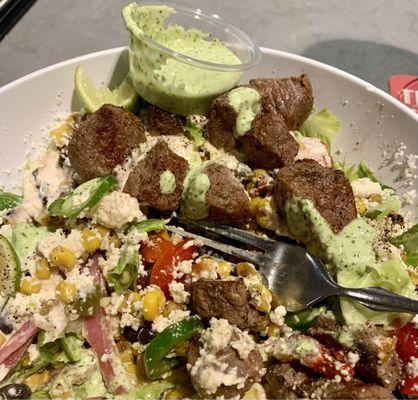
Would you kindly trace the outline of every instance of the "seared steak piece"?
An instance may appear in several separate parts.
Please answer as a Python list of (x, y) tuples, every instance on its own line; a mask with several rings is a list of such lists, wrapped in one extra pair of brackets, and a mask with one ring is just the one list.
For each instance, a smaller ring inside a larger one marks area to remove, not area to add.
[(297, 142), (289, 132), (282, 116), (273, 112), (267, 113), (263, 112), (253, 120), (251, 130), (240, 138), (243, 151), (249, 163), (255, 166), (269, 169), (280, 168), (287, 165), (291, 165), (299, 150), (299, 146)]
[(148, 129), (151, 135), (179, 135), (183, 134), (183, 127), (181, 118), (177, 115), (166, 111), (152, 105), (148, 105), (146, 110), (147, 122)]
[(236, 122), (237, 114), (232, 106), (229, 102), (226, 94), (221, 94), (213, 102), (211, 111), (209, 116), (208, 127), (208, 140), (216, 147), (229, 151), (235, 148), (235, 138), (233, 134), (233, 130)]
[(355, 337), (355, 341), (360, 351), (360, 359), (357, 363), (355, 369), (356, 374), (363, 380), (368, 383), (374, 383), (384, 387), (392, 391), (397, 388), (404, 378), (402, 370), (402, 362), (397, 354), (395, 349), (396, 345), (396, 338), (387, 336), (383, 330), (378, 328), (371, 323), (368, 323), (356, 332)]
[(205, 321), (209, 321), (212, 317), (226, 319), (231, 324), (243, 329), (256, 328), (261, 322), (261, 318), (258, 312), (253, 308), (249, 302), (249, 294), (242, 280), (226, 281), (200, 279), (189, 286), (190, 297), (192, 310), (197, 314)]
[(79, 176), (83, 181), (111, 174), (114, 168), (119, 164), (123, 162), (125, 158), (129, 156), (133, 149), (137, 148), (140, 144), (146, 141), (144, 126), (140, 118), (122, 108), (109, 104), (105, 104), (94, 113), (81, 122), (69, 141), (68, 150), (68, 155), (72, 166)]
[(304, 384), (308, 385), (312, 382), (312, 378), (301, 368), (299, 366), (300, 371), (298, 371), (291, 365), (287, 363), (280, 363), (278, 364), (274, 364), (268, 367), (265, 377), (268, 398), (275, 399), (296, 399), (302, 396), (301, 388)]
[[(220, 350), (215, 353), (216, 363), (206, 366), (215, 369), (219, 369), (219, 373), (226, 374), (232, 370), (240, 377), (244, 378), (243, 384), (227, 386), (222, 384), (214, 394), (205, 393), (194, 380), (191, 374), (191, 380), (198, 392), (205, 398), (217, 398), (222, 396), (225, 398), (230, 398), (244, 395), (251, 387), (256, 382), (261, 381), (261, 372), (263, 368), (263, 361), (258, 349), (251, 350), (246, 359), (241, 359), (238, 352), (235, 348), (229, 347)], [(187, 362), (192, 368), (198, 359), (199, 355), (200, 346), (197, 341), (192, 341), (189, 346), (187, 356)], [(220, 367), (222, 364), (222, 370)]]
[[(124, 192), (136, 197), (139, 201), (148, 204), (148, 205), (161, 211), (175, 211), (179, 206), (180, 201), (183, 189), (183, 184), (188, 168), (188, 164), (186, 160), (172, 152), (165, 141), (159, 140), (156, 144), (137, 165), (130, 174), (124, 188)], [(166, 171), (170, 171), (175, 177), (175, 188), (172, 193), (162, 194), (160, 190), (160, 175)]]
[(251, 216), (250, 205), (250, 200), (243, 185), (227, 167), (223, 165), (215, 163), (211, 163), (202, 171), (208, 175), (210, 186), (206, 194), (206, 204), (208, 207), (208, 220), (220, 223), (231, 224), (238, 224), (247, 222)]
[(256, 89), (261, 93), (263, 100), (263, 107), (271, 111), (275, 111), (284, 118), (286, 125), (289, 130), (296, 130), (307, 118), (313, 106), (313, 93), (311, 84), (308, 76), (304, 74), (298, 77), (282, 78), (264, 78), (254, 79), (250, 81), (250, 86)]
[(335, 338), (336, 334), (342, 329), (342, 325), (334, 319), (326, 315), (319, 315), (313, 325), (308, 329), (307, 334), (313, 337), (327, 347), (331, 347), (338, 348), (342, 347), (340, 343)]
[(280, 217), (286, 220), (285, 209), (286, 201), (294, 197), (311, 200), (322, 217), (328, 222), (334, 233), (338, 233), (351, 221), (356, 218), (357, 214), (353, 192), (350, 184), (342, 171), (324, 167), (314, 160), (306, 159), (297, 161), (291, 166), (282, 168), (278, 173), (275, 181), (274, 190), (274, 196), (277, 209)]

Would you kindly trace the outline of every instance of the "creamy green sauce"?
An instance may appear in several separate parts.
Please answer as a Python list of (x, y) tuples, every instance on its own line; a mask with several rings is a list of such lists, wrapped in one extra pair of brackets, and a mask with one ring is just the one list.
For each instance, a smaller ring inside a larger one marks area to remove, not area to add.
[(160, 176), (160, 182), (159, 180), (160, 189), (160, 193), (164, 195), (172, 194), (175, 191), (176, 187), (176, 179), (174, 174), (169, 170), (165, 170)]
[(205, 114), (209, 111), (211, 102), (215, 96), (230, 89), (237, 84), (242, 74), (238, 72), (222, 72), (205, 69), (187, 64), (169, 57), (145, 42), (143, 38), (149, 38), (170, 49), (197, 59), (215, 63), (233, 65), (241, 64), (240, 59), (220, 41), (206, 33), (195, 29), (185, 29), (177, 24), (165, 23), (166, 19), (175, 13), (175, 9), (165, 6), (139, 6), (134, 2), (122, 9), (126, 27), (131, 32), (130, 53), (130, 74), (136, 90), (144, 98), (151, 103), (169, 111), (182, 115), (195, 114)]
[(208, 215), (208, 208), (206, 204), (206, 194), (210, 187), (210, 181), (208, 175), (202, 172), (210, 161), (202, 164), (200, 167), (190, 170), (187, 175), (184, 184), (184, 189), (182, 195), (181, 209), (180, 210), (182, 216), (194, 220), (198, 220), (206, 218)]
[(227, 97), (229, 102), (237, 114), (236, 124), (234, 132), (234, 136), (238, 137), (243, 135), (249, 131), (253, 120), (261, 111), (261, 96), (259, 92), (253, 88), (243, 87), (239, 87), (228, 92)]
[[(405, 264), (399, 259), (393, 259), (383, 263), (377, 263), (373, 245), (377, 232), (362, 219), (356, 218), (348, 224), (337, 234), (333, 232), (327, 221), (323, 218), (310, 200), (294, 198), (286, 202), (285, 209), (288, 220), (289, 229), (297, 239), (308, 238), (312, 236), (322, 245), (310, 249), (313, 253), (318, 253), (327, 261), (329, 267), (336, 277), (338, 283), (343, 286), (357, 288), (363, 287), (378, 286), (399, 294), (410, 297), (414, 297), (414, 287), (407, 271)], [(402, 314), (394, 313), (376, 312), (366, 308), (351, 300), (341, 297), (340, 302), (344, 318), (348, 325), (362, 323), (370, 320), (375, 323), (388, 325), (394, 323), (396, 319), (401, 320), (409, 317)], [(308, 239), (308, 242), (316, 242)]]
[(208, 214), (208, 208), (206, 204), (206, 194), (210, 186), (210, 181), (207, 175), (203, 173), (199, 172), (194, 175), (191, 179), (183, 195), (181, 211), (182, 215), (193, 220), (198, 220), (206, 218)]

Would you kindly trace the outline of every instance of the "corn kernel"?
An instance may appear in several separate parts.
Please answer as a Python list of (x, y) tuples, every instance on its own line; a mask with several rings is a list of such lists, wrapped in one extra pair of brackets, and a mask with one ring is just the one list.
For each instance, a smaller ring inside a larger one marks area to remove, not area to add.
[(51, 250), (49, 257), (51, 266), (59, 268), (65, 270), (69, 271), (74, 268), (76, 259), (74, 253), (70, 250), (62, 246), (58, 246)]
[(253, 285), (250, 289), (252, 292), (253, 290), (257, 292), (256, 301), (254, 302), (254, 306), (258, 311), (265, 312), (269, 312), (271, 309), (272, 295), (269, 289), (266, 287), (261, 283)]
[(214, 276), (215, 279), (217, 275), (217, 261), (212, 258), (208, 257), (201, 257), (197, 262), (193, 264), (192, 269), (193, 274), (204, 277), (208, 277)]
[(262, 176), (267, 175), (267, 171), (263, 169), (254, 169), (253, 172), (254, 176)]
[(253, 216), (256, 216), (262, 203), (262, 199), (263, 200), (260, 196), (256, 196), (256, 197), (251, 198), (251, 212)]
[(165, 317), (168, 317), (171, 312), (175, 310), (179, 310), (182, 309), (181, 305), (171, 300), (170, 300), (166, 302), (162, 315)]
[(50, 376), (50, 372), (46, 369), (41, 372), (36, 374), (34, 374), (26, 378), (25, 382), (30, 388), (33, 393), (35, 391), (44, 385), (48, 383)]
[(366, 207), (364, 201), (362, 199), (358, 199), (357, 201), (356, 199), (356, 206), (358, 214), (363, 215), (366, 211)]
[(128, 363), (132, 362), (133, 358), (133, 355), (132, 351), (128, 350), (122, 351), (119, 355), (120, 360), (124, 363)]
[(143, 316), (145, 320), (149, 321), (153, 321), (155, 318), (161, 314), (163, 310), (166, 303), (166, 299), (164, 294), (160, 288), (155, 287), (150, 290), (146, 292), (142, 299), (141, 304), (141, 311)]
[(133, 314), (137, 313), (139, 308), (140, 302), (142, 297), (140, 293), (138, 292), (127, 292), (129, 293), (125, 294), (125, 298), (123, 303), (121, 309), (123, 312), (127, 312)]
[(26, 369), (30, 368), (32, 364), (29, 357), (28, 353), (25, 353), (24, 357), (23, 357), (20, 366), (21, 364), (22, 368)]
[(369, 200), (373, 202), (381, 203), (383, 200), (382, 196), (379, 194), (378, 194), (374, 193), (376, 194), (372, 194), (369, 196)]
[(84, 228), (82, 232), (82, 234), (83, 246), (86, 251), (90, 253), (93, 253), (99, 249), (101, 244), (101, 240), (96, 233), (94, 233), (91, 229), (85, 228)]
[(115, 234), (111, 234), (111, 236), (109, 240), (109, 244), (112, 245), (113, 245), (114, 248), (120, 248), (122, 245), (122, 243), (119, 237), (114, 233)]
[(259, 275), (254, 265), (250, 263), (246, 262), (241, 262), (236, 265), (236, 271), (239, 276), (246, 277), (255, 276), (259, 277)]
[(110, 233), (111, 230), (108, 228), (101, 225), (97, 225), (93, 228), (95, 228), (102, 238), (106, 236), (106, 234)]
[(5, 336), (1, 333), (0, 334), (0, 347), (4, 344), (6, 340)]
[(230, 276), (232, 269), (232, 267), (230, 263), (225, 261), (221, 261), (217, 263), (217, 272), (220, 278), (224, 279)]
[(189, 387), (176, 387), (176, 388), (169, 390), (164, 397), (165, 400), (177, 400), (186, 398), (190, 398), (196, 394), (195, 390), (193, 388)]
[(41, 289), (41, 285), (39, 281), (35, 279), (31, 278), (26, 278), (21, 281), (21, 284), (19, 290), (22, 294), (29, 295), (36, 293), (39, 293)]
[(246, 189), (248, 192), (252, 190), (254, 188), (255, 184), (252, 180), (250, 181), (246, 184)]
[(50, 134), (57, 146), (62, 146), (64, 143), (64, 139), (69, 137), (72, 135), (73, 129), (68, 121), (64, 123), (55, 129), (51, 131), (50, 130)]
[(280, 329), (277, 325), (271, 324), (269, 324), (267, 328), (267, 333), (268, 337), (272, 337), (277, 336), (280, 334)]
[(127, 374), (129, 375), (137, 381), (137, 369), (136, 365), (132, 362), (130, 362), (124, 364), (124, 368)]
[(37, 264), (35, 274), (38, 279), (49, 279), (51, 274), (50, 267), (48, 262), (46, 259), (42, 258), (42, 260), (41, 258)]
[(75, 284), (67, 282), (59, 282), (56, 286), (55, 288), (57, 296), (58, 299), (62, 302), (66, 304), (69, 304), (75, 301), (77, 293), (77, 289)]
[(171, 237), (169, 233), (165, 228), (164, 230), (159, 233), (159, 236), (163, 239), (168, 240), (166, 241), (171, 241)]

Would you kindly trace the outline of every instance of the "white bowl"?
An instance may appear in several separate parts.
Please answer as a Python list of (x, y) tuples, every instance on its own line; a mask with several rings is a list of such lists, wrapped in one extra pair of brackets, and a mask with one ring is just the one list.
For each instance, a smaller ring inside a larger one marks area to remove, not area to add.
[[(374, 169), (381, 180), (403, 190), (403, 182), (395, 182), (398, 172), (389, 166), (381, 169), (383, 149), (381, 145), (388, 144), (390, 149), (394, 149), (394, 144), (402, 142), (406, 145), (409, 153), (418, 153), (418, 116), (398, 101), (379, 89), (347, 73), (316, 61), (277, 50), (262, 48), (262, 62), (243, 78), (244, 83), (249, 77), (285, 76), (296, 75), (305, 72), (310, 76), (314, 89), (316, 110), (326, 107), (338, 116), (341, 121), (341, 131), (335, 141), (334, 149), (341, 149), (341, 154), (337, 157), (350, 163), (365, 160)], [(40, 70), (17, 80), (0, 89), (0, 183), (9, 189), (19, 181), (20, 173), (19, 169), (25, 161), (27, 152), (33, 148), (47, 130), (49, 124), (57, 117), (78, 109), (79, 105), (74, 94), (73, 74), (77, 65), (81, 65), (97, 84), (120, 81), (128, 71), (127, 49), (122, 47), (90, 54), (69, 60)], [(407, 190), (418, 189), (418, 181), (415, 179), (414, 185)], [(415, 204), (413, 211), (418, 215), (418, 208)]]

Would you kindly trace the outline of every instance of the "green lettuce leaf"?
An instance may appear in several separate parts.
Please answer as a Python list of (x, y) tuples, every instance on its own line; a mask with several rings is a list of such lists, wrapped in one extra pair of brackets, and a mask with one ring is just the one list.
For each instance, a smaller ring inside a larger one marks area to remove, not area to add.
[(368, 209), (365, 215), (367, 218), (380, 220), (385, 218), (392, 212), (398, 212), (402, 206), (402, 203), (399, 197), (394, 194), (389, 196), (380, 203), (375, 207)]
[[(369, 287), (380, 287), (400, 295), (416, 299), (415, 286), (412, 282), (407, 270), (406, 265), (398, 258), (394, 258), (370, 268), (363, 275), (352, 274), (351, 279), (347, 279), (347, 274), (345, 274), (345, 281), (338, 280), (338, 283), (346, 287), (364, 288)], [(412, 317), (408, 314), (389, 312), (374, 311), (361, 305), (355, 301), (341, 297), (340, 303), (345, 322), (348, 326), (359, 324), (363, 324), (367, 321), (373, 322), (374, 324), (394, 326), (400, 322), (405, 323)]]
[(110, 283), (114, 285), (115, 291), (117, 294), (121, 294), (125, 292), (130, 288), (134, 289), (138, 273), (139, 259), (139, 255), (137, 249), (130, 247), (125, 247), (122, 251), (122, 253), (117, 265), (113, 270), (106, 275), (106, 280)]
[(185, 126), (186, 134), (190, 139), (194, 141), (196, 147), (200, 147), (205, 141), (205, 140), (203, 136), (202, 131), (190, 118), (187, 118), (186, 124)]
[(363, 160), (357, 164), (352, 164), (351, 166), (347, 166), (344, 161), (335, 161), (333, 164), (334, 168), (338, 169), (344, 172), (345, 175), (350, 182), (357, 179), (364, 178), (368, 178), (372, 181), (380, 184), (383, 189), (390, 189), (394, 190), (393, 188), (385, 184), (378, 180), (372, 171)]
[(153, 400), (161, 398), (164, 392), (175, 386), (171, 382), (166, 382), (160, 381), (162, 382), (156, 382), (144, 385), (127, 394), (120, 395), (114, 396), (114, 399), (137, 400)]
[(403, 245), (406, 256), (407, 262), (410, 265), (417, 267), (418, 265), (418, 224), (416, 224), (406, 232), (401, 235), (391, 238), (390, 242), (396, 246)]
[(338, 118), (327, 109), (323, 109), (316, 113), (311, 114), (308, 118), (302, 125), (299, 129), (299, 131), (302, 135), (310, 137), (316, 137), (320, 139), (327, 145), (328, 151), (330, 151), (332, 141), (335, 135), (340, 129), (340, 122)]

